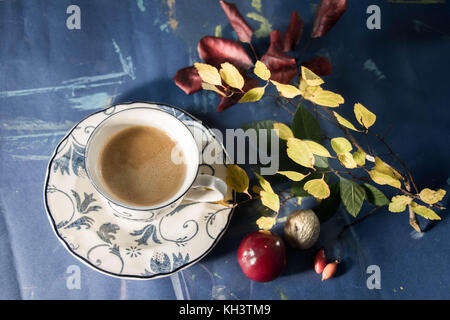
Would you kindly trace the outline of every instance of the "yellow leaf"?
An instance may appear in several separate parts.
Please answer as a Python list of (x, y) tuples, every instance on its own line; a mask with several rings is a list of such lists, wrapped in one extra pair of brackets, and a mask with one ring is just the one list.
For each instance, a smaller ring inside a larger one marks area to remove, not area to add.
[(205, 90), (213, 91), (224, 97), (226, 96), (224, 92), (223, 92), (215, 86), (215, 85), (204, 82), (202, 84), (202, 88)]
[(344, 103), (344, 98), (340, 95), (333, 92), (327, 90), (319, 89), (321, 87), (317, 87), (317, 88), (312, 96), (306, 96), (305, 94), (305, 98), (318, 105), (319, 105), (327, 107), (338, 107), (339, 105)]
[(277, 173), (285, 176), (291, 180), (297, 182), (302, 180), (307, 176), (310, 174), (305, 175), (298, 172), (292, 171), (278, 171)]
[(261, 230), (270, 230), (276, 223), (276, 219), (273, 217), (263, 217), (265, 216), (261, 217), (256, 221), (256, 223)]
[(304, 96), (308, 87), (308, 86), (305, 80), (304, 80), (300, 78), (299, 81), (299, 89), (302, 96)]
[(333, 149), (338, 155), (341, 154), (350, 152), (352, 150), (352, 146), (351, 144), (346, 138), (342, 137), (339, 137), (331, 139), (331, 145)]
[(333, 113), (336, 118), (338, 122), (338, 123), (347, 128), (355, 131), (359, 131), (359, 130), (355, 128), (353, 124), (343, 117), (338, 114), (338, 113), (333, 111)]
[(276, 86), (276, 87), (281, 96), (285, 97), (286, 98), (293, 98), (301, 94), (300, 90), (296, 87), (288, 84), (283, 84), (273, 80), (270, 81)]
[(194, 67), (197, 69), (198, 73), (204, 83), (205, 82), (214, 85), (222, 85), (221, 78), (221, 77), (218, 70), (213, 66), (207, 64), (199, 63), (194, 63)]
[(372, 180), (376, 183), (382, 185), (389, 185), (396, 188), (401, 188), (401, 182), (397, 179), (389, 175), (383, 173), (376, 170), (372, 170), (368, 172)]
[(375, 164), (374, 169), (380, 172), (390, 176), (397, 179), (402, 179), (402, 175), (396, 170), (384, 162), (377, 156), (376, 158), (375, 156)]
[(225, 82), (226, 83), (233, 88), (242, 89), (244, 85), (244, 79), (237, 68), (230, 63), (226, 62), (221, 64), (220, 75)]
[(366, 128), (368, 128), (374, 124), (376, 120), (376, 116), (375, 114), (371, 112), (361, 104), (357, 102), (354, 106), (354, 110), (355, 116), (357, 120), (360, 124)]
[(425, 206), (417, 204), (418, 203), (412, 202), (411, 205), (412, 209), (416, 214), (420, 215), (425, 218), (431, 220), (441, 220), (441, 217), (438, 215), (431, 209)]
[(269, 69), (267, 68), (265, 64), (258, 60), (255, 64), (254, 72), (255, 74), (256, 75), (263, 80), (269, 80), (271, 73)]
[(307, 144), (303, 141), (299, 139), (295, 138), (291, 138), (287, 140), (287, 154), (290, 159), (299, 164), (305, 167), (313, 168), (315, 161), (314, 155), (310, 150)]
[(302, 204), (302, 197), (297, 197), (297, 204), (300, 205)]
[(265, 92), (265, 87), (255, 87), (257, 88), (253, 88), (248, 91), (242, 96), (238, 102), (241, 103), (248, 102), (252, 102), (259, 101), (263, 96)]
[(263, 191), (260, 192), (261, 201), (263, 205), (276, 212), (278, 212), (280, 207), (280, 204), (278, 195), (273, 192), (263, 190)]
[(392, 212), (402, 212), (406, 210), (406, 206), (412, 202), (412, 198), (409, 197), (404, 195), (399, 195), (392, 198), (390, 203), (389, 206), (389, 211)]
[(445, 197), (446, 191), (442, 189), (435, 191), (431, 189), (427, 188), (424, 188), (419, 194), (420, 199), (424, 202), (431, 205), (440, 201)]
[(305, 183), (304, 188), (305, 192), (306, 191), (313, 196), (318, 199), (324, 199), (329, 197), (330, 195), (330, 191), (329, 187), (326, 182), (322, 179), (314, 179)]
[(279, 122), (275, 122), (272, 127), (276, 130), (278, 130), (278, 135), (280, 139), (285, 140), (289, 139), (290, 138), (294, 138), (294, 136), (291, 130), (288, 126), (284, 124)]
[(366, 155), (366, 154), (363, 150), (359, 149), (357, 151), (352, 154), (354, 160), (357, 165), (362, 167), (363, 166), (365, 165)]
[(318, 86), (324, 83), (324, 81), (317, 75), (313, 72), (307, 68), (303, 66), (301, 66), (301, 70), (302, 78), (309, 86)]
[(343, 153), (338, 155), (338, 158), (342, 165), (346, 168), (352, 169), (357, 167), (357, 165), (351, 153), (349, 152), (347, 153)]
[(311, 152), (315, 155), (326, 157), (332, 157), (328, 150), (320, 144), (314, 141), (308, 140), (303, 140), (307, 145)]
[(229, 187), (237, 192), (246, 193), (248, 192), (249, 183), (249, 179), (247, 173), (243, 169), (238, 166), (234, 164), (231, 164), (227, 166), (226, 182)]
[(259, 183), (263, 189), (265, 191), (269, 192), (274, 193), (274, 192), (269, 182), (260, 175), (256, 173), (254, 174), (257, 176)]

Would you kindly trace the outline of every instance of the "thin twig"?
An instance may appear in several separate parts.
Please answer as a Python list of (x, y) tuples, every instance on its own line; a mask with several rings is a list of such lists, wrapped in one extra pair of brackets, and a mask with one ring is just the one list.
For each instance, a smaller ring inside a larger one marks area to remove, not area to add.
[(249, 43), (251, 49), (254, 56), (256, 60), (259, 60), (258, 56), (254, 47), (252, 44), (253, 43)]
[(343, 226), (342, 230), (339, 233), (337, 237), (339, 239), (341, 239), (345, 231), (352, 226), (353, 226), (363, 221), (367, 218), (372, 215), (381, 207), (377, 206), (377, 207), (372, 208), (367, 214), (360, 218), (355, 220), (352, 222)]
[(412, 184), (416, 193), (419, 193), (418, 189), (415, 183), (411, 173), (409, 169), (404, 161), (400, 159), (400, 157), (396, 154), (385, 140), (385, 138), (374, 132), (369, 130), (372, 134), (374, 134), (377, 139), (385, 145), (389, 152), (399, 163), (404, 169), (406, 171), (409, 180)]

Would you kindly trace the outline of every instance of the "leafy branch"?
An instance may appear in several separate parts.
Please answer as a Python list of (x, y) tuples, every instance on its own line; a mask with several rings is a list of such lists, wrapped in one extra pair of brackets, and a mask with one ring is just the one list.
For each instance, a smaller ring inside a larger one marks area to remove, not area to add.
[[(419, 189), (407, 165), (381, 136), (373, 130), (377, 116), (359, 102), (353, 103), (353, 111), (356, 122), (348, 120), (336, 111), (345, 101), (343, 96), (324, 88), (325, 81), (320, 77), (331, 73), (331, 65), (327, 58), (319, 57), (300, 63), (300, 58), (313, 39), (324, 36), (336, 23), (346, 10), (346, 0), (322, 0), (318, 8), (310, 36), (304, 48), (296, 58), (285, 53), (295, 49), (302, 36), (304, 23), (294, 10), (285, 35), (277, 29), (270, 33), (270, 46), (265, 54), (259, 59), (251, 42), (253, 30), (244, 19), (234, 4), (219, 1), (240, 41), (249, 45), (256, 61), (251, 59), (238, 41), (206, 36), (199, 41), (198, 52), (203, 61), (178, 71), (175, 77), (175, 83), (188, 94), (201, 90), (213, 91), (221, 97), (217, 110), (222, 111), (234, 104), (256, 102), (267, 96), (275, 98), (276, 103), (292, 116), (292, 122), (288, 124), (268, 120), (249, 124), (245, 128), (265, 129), (276, 129), (281, 143), (280, 158), (287, 158), (287, 166), (277, 173), (291, 182), (291, 197), (297, 197), (300, 202), (303, 197), (312, 196), (320, 203), (317, 209), (323, 217), (329, 218), (342, 204), (349, 214), (356, 218), (360, 212), (365, 200), (375, 207), (368, 214), (350, 224), (355, 224), (365, 219), (379, 208), (385, 206), (392, 212), (408, 211), (409, 223), (416, 231), (421, 231), (415, 215), (432, 220), (441, 220), (440, 216), (434, 211), (444, 209), (440, 202), (446, 194), (445, 190)], [(248, 192), (250, 180), (245, 170), (236, 165), (229, 165), (227, 171), (227, 184), (235, 191), (247, 194), (249, 201), (257, 199), (274, 212), (273, 217), (262, 217), (256, 222), (261, 229), (270, 229), (275, 223), (280, 208), (287, 200), (280, 201), (280, 197), (265, 178), (255, 173), (259, 185), (252, 188), (258, 195), (254, 197)], [(382, 160), (369, 143), (369, 133), (379, 140), (400, 166), (402, 170)], [(331, 137), (322, 131), (318, 122), (318, 116), (341, 130), (343, 136)], [(396, 193), (390, 200), (375, 185), (390, 187)], [(355, 135), (364, 136), (367, 147), (363, 147)], [(330, 183), (330, 174), (339, 182)], [(298, 75), (299, 82), (293, 82)], [(270, 91), (275, 91), (278, 95), (273, 95)], [(267, 146), (258, 145), (268, 150)]]

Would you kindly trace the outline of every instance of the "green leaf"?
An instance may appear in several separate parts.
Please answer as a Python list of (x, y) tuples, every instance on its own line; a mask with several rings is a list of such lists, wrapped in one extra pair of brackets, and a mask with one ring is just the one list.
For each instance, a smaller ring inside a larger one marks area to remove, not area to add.
[(320, 203), (314, 210), (320, 221), (322, 223), (326, 221), (332, 217), (338, 210), (341, 202), (339, 183), (334, 183), (329, 186), (330, 188), (330, 196), (320, 202)]
[(385, 206), (389, 204), (389, 199), (385, 196), (383, 192), (382, 192), (378, 189), (370, 184), (366, 183), (362, 185), (366, 192), (366, 198), (368, 202), (376, 206)]
[(265, 87), (255, 87), (257, 88), (253, 88), (248, 91), (242, 96), (238, 102), (240, 103), (253, 102), (259, 101), (263, 96), (265, 92)]
[(347, 211), (355, 218), (359, 213), (363, 204), (363, 202), (366, 196), (365, 190), (363, 187), (356, 183), (347, 179), (341, 178), (340, 181), (340, 193), (342, 202)]
[(328, 158), (320, 156), (314, 155), (315, 159), (314, 167), (325, 169), (329, 167)]
[(296, 138), (308, 140), (312, 140), (319, 143), (322, 139), (321, 129), (319, 124), (310, 112), (299, 103), (295, 114), (293, 118), (292, 125), (292, 130)]
[[(251, 141), (255, 146), (258, 149), (266, 150), (267, 152), (271, 152), (271, 141), (270, 136), (271, 132), (270, 130), (274, 128), (274, 125), (275, 121), (271, 120), (265, 120), (261, 121), (244, 124), (242, 127), (243, 130), (254, 129), (255, 129), (257, 133), (257, 141)], [(266, 143), (264, 146), (259, 140), (259, 130), (261, 130), (262, 129), (266, 129), (267, 133)], [(278, 152), (278, 150), (275, 151)]]

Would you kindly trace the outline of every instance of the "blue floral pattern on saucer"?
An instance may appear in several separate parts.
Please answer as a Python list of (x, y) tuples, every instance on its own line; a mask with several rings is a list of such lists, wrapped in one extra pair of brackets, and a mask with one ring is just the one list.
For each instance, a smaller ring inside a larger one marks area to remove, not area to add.
[[(192, 132), (202, 153), (207, 149), (222, 150), (214, 164), (200, 164), (199, 174), (210, 174), (225, 180), (226, 166), (222, 162), (226, 153), (223, 146), (199, 120), (178, 108), (162, 104), (134, 102), (129, 104), (120, 104), (98, 112), (88, 117), (75, 126), (59, 144), (49, 163), (44, 192), (44, 198), (49, 219), (57, 236), (71, 253), (91, 267), (108, 275), (132, 279), (151, 279), (170, 275), (198, 261), (210, 251), (225, 232), (231, 218), (233, 209), (216, 203), (182, 202), (176, 210), (161, 218), (150, 222), (133, 221), (120, 216), (94, 188), (87, 177), (84, 166), (84, 156), (85, 146), (91, 133), (100, 122), (116, 112), (129, 108), (139, 107), (158, 108), (173, 115), (185, 123)], [(233, 199), (232, 191), (228, 191), (227, 200)]]

